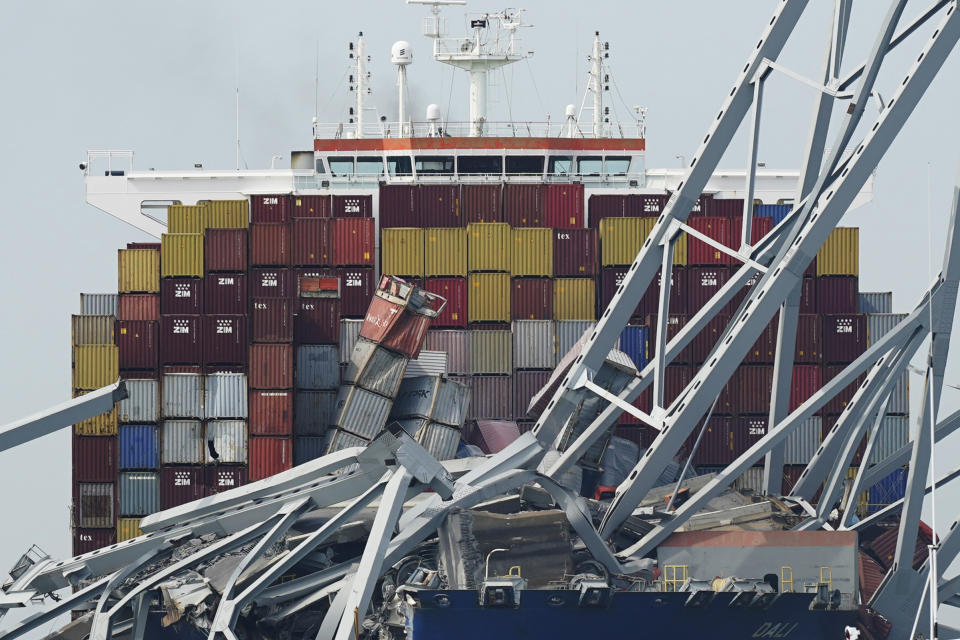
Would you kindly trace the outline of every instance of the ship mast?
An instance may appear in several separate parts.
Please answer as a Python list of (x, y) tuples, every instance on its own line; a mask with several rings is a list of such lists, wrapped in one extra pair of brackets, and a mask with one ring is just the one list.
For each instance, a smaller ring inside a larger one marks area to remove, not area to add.
[[(599, 32), (596, 30), (591, 54), (589, 58), (591, 63), (590, 76), (581, 106), (580, 113), (576, 120), (580, 121), (584, 110), (591, 110), (593, 118), (593, 136), (598, 138), (606, 136), (609, 123), (609, 117), (603, 105), (603, 93), (608, 90), (607, 82), (610, 76), (603, 61), (609, 57), (609, 43), (599, 41)], [(587, 107), (587, 96), (593, 94), (592, 107)]]

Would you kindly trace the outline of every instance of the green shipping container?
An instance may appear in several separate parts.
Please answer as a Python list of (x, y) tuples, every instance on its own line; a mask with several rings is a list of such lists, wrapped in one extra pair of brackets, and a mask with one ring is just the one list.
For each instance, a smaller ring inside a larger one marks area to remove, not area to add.
[(424, 228), (388, 228), (381, 231), (381, 272), (387, 275), (423, 277), (424, 273)]
[(831, 233), (817, 255), (817, 276), (823, 276), (844, 275), (849, 276), (859, 276), (859, 228), (853, 227), (837, 227)]
[(468, 322), (509, 322), (511, 318), (510, 299), (510, 275), (506, 273), (470, 273), (468, 281)]
[(110, 345), (84, 345), (73, 347), (73, 388), (84, 390), (95, 390), (111, 384), (117, 381), (119, 375), (118, 364), (118, 350), (116, 346)]
[(559, 278), (554, 281), (554, 320), (596, 320), (595, 299), (595, 280), (590, 278)]
[(512, 230), (512, 242), (511, 275), (516, 276), (536, 276), (553, 277), (553, 233), (551, 228), (517, 228)]
[(160, 263), (160, 252), (152, 249), (120, 249), (118, 253), (118, 293), (159, 293)]
[(427, 277), (464, 277), (467, 273), (467, 230), (462, 228), (426, 228), (424, 237), (425, 255), (424, 271)]
[(182, 234), (163, 234), (161, 238), (161, 277), (202, 277), (204, 269), (203, 253), (204, 237), (202, 233), (186, 233)]
[(511, 229), (508, 223), (472, 223), (467, 226), (468, 244), (468, 270), (472, 272), (509, 272), (511, 257)]

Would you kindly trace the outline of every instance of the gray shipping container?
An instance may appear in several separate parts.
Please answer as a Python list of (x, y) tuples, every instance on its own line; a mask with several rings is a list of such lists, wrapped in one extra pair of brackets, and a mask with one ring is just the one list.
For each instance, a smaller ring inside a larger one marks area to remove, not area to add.
[(350, 385), (345, 385), (340, 388), (337, 399), (337, 415), (333, 424), (340, 429), (370, 440), (380, 433), (386, 422), (392, 404), (391, 400), (375, 393), (362, 388)]
[(512, 322), (513, 369), (552, 369), (556, 366), (555, 345), (556, 336), (554, 322), (547, 320), (516, 320)]
[(879, 431), (875, 440), (870, 459), (871, 462), (878, 462), (894, 453), (910, 441), (910, 428), (908, 416), (899, 416), (885, 415), (879, 424)]
[(416, 440), (432, 455), (439, 460), (448, 460), (456, 457), (461, 435), (460, 430), (456, 428), (422, 419), (415, 419), (398, 420), (402, 428)]
[(74, 345), (114, 345), (114, 326), (116, 322), (116, 317), (112, 315), (71, 315), (72, 341)]
[(113, 483), (80, 483), (77, 487), (77, 499), (79, 503), (74, 505), (74, 521), (76, 526), (86, 528), (115, 528), (115, 515), (114, 511), (115, 499)]
[(335, 390), (340, 386), (339, 347), (332, 345), (301, 345), (296, 349), (295, 378), (297, 388), (311, 390)]
[(814, 416), (806, 420), (784, 440), (784, 463), (792, 465), (807, 464), (820, 446), (822, 433), (822, 417)]
[(159, 382), (155, 379), (126, 379), (125, 381), (128, 397), (118, 403), (118, 418), (121, 423), (154, 423), (159, 421)]
[(882, 313), (884, 314), (867, 314), (867, 335), (868, 345), (873, 344), (889, 332), (901, 321), (906, 318), (907, 314)]
[(404, 374), (404, 378), (410, 378), (428, 375), (444, 375), (448, 373), (447, 368), (447, 354), (441, 351), (422, 350), (417, 358), (409, 360)]
[(470, 387), (471, 397), (466, 419), (487, 419), (508, 420), (512, 418), (513, 411), (512, 402), (512, 376), (473, 376), (475, 377), (456, 378), (457, 381)]
[(80, 293), (80, 313), (86, 315), (109, 315), (116, 316), (118, 311), (118, 294), (114, 293)]
[(885, 410), (886, 414), (905, 415), (910, 414), (909, 399), (909, 374), (905, 371), (895, 384), (890, 394), (888, 403)]
[(179, 418), (204, 418), (203, 401), (203, 376), (199, 374), (185, 373), (177, 373), (162, 375), (162, 414), (164, 418), (170, 417)]
[(492, 330), (476, 330), (468, 332), (470, 374), (510, 374), (513, 368), (512, 347), (512, 335), (510, 331)]
[(583, 335), (588, 330), (596, 326), (596, 322), (579, 320), (556, 321), (556, 342), (557, 340), (556, 354), (558, 362), (565, 356), (570, 349)]
[(204, 431), (202, 423), (198, 420), (164, 420), (162, 427), (162, 464), (203, 464), (205, 457)]
[(296, 391), (294, 397), (294, 424), (293, 431), (296, 436), (321, 436), (326, 433), (330, 425), (334, 422), (336, 415), (336, 403), (337, 393), (333, 391)]
[(347, 432), (338, 429), (330, 430), (330, 438), (327, 450), (330, 453), (353, 447), (364, 447), (368, 445), (369, 441), (363, 438)]
[(858, 295), (859, 313), (870, 314), (887, 314), (892, 313), (892, 292), (860, 292)]
[(119, 517), (137, 517), (149, 515), (159, 511), (159, 474), (154, 472), (121, 472), (119, 476), (118, 490), (119, 494)]
[(421, 418), (459, 428), (463, 425), (470, 402), (470, 388), (456, 381), (438, 376), (425, 376), (421, 377), (404, 379), (390, 413), (390, 419)]
[(395, 396), (404, 374), (408, 359), (404, 356), (393, 352), (381, 347), (376, 343), (365, 340), (359, 340), (355, 345), (353, 354), (344, 374), (343, 383), (357, 386), (384, 396), (391, 398)]
[(339, 356), (341, 364), (345, 364), (349, 362), (355, 345), (359, 338), (359, 334), (364, 320), (341, 319), (339, 345)]
[(633, 469), (640, 457), (640, 446), (630, 440), (614, 436), (610, 438), (608, 446), (602, 456), (602, 473), (599, 484), (603, 486), (617, 486), (624, 481)]
[(470, 373), (468, 330), (439, 330), (431, 329), (427, 331), (424, 343), (424, 349), (443, 352), (447, 354), (447, 373), (451, 375), (466, 375)]
[(206, 418), (248, 418), (248, 410), (247, 375), (238, 373), (219, 373), (206, 376), (205, 387), (204, 413)]
[[(214, 420), (207, 423), (206, 428), (205, 441), (206, 461), (209, 465), (215, 463), (228, 464), (246, 464), (248, 460), (247, 431), (247, 422), (239, 420)], [(219, 457), (214, 458), (211, 452), (211, 445)]]

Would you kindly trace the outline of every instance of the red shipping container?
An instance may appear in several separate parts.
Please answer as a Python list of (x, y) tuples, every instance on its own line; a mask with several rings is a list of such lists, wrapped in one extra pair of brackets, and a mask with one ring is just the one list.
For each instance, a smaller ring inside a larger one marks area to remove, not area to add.
[(294, 308), (293, 331), (294, 338), (298, 344), (338, 344), (339, 340), (340, 316), (341, 301), (337, 299), (319, 298), (297, 299)]
[(817, 365), (794, 364), (792, 374), (791, 389), (789, 407), (790, 413), (795, 410), (822, 387), (822, 382), (821, 367)]
[(597, 275), (599, 267), (598, 241), (596, 229), (578, 229), (568, 228), (554, 231), (554, 273), (556, 277), (585, 277)]
[(361, 217), (368, 218), (373, 217), (372, 195), (334, 195), (332, 199), (332, 209), (331, 216), (336, 218), (345, 217)]
[(702, 330), (694, 337), (689, 349), (692, 361), (697, 364), (705, 362), (731, 319), (727, 314), (718, 314), (707, 323), (706, 327)]
[(250, 227), (250, 266), (288, 266), (291, 261), (291, 227), (287, 224), (256, 224)]
[(116, 544), (117, 538), (116, 528), (101, 529), (77, 527), (73, 529), (73, 555), (76, 556), (86, 554), (96, 550)]
[[(855, 394), (866, 377), (866, 374), (862, 374), (853, 381), (827, 402), (821, 410), (819, 414), (824, 415), (841, 414)], [(825, 365), (822, 370), (823, 385), (825, 385), (845, 369), (846, 365)]]
[(861, 314), (822, 315), (823, 354), (822, 359), (825, 364), (838, 363), (850, 363), (858, 357), (866, 350), (867, 338), (866, 315)]
[(206, 272), (241, 272), (246, 271), (248, 263), (248, 229), (207, 229), (204, 238), (204, 260)]
[(474, 222), (499, 222), (503, 221), (502, 204), (502, 187), (499, 183), (491, 185), (461, 185), (460, 205), (462, 224), (468, 224)]
[[(751, 238), (750, 243), (753, 247), (760, 242), (773, 228), (773, 219), (768, 217), (759, 217), (753, 216), (751, 226)], [(741, 245), (742, 235), (742, 215), (738, 214), (736, 217), (732, 217), (731, 234), (728, 244), (728, 246), (739, 249)], [(734, 260), (732, 264), (739, 265), (738, 261)]]
[(179, 506), (202, 498), (206, 494), (204, 467), (182, 466), (173, 467), (163, 466), (160, 472), (160, 507), (164, 510)]
[(251, 221), (256, 224), (265, 223), (286, 223), (290, 218), (290, 196), (285, 194), (251, 195)]
[(293, 220), (301, 218), (331, 218), (331, 197), (328, 195), (292, 195), (291, 210)]
[(598, 230), (600, 221), (605, 218), (619, 218), (626, 217), (627, 205), (628, 199), (632, 196), (622, 195), (600, 195), (594, 194), (589, 197), (588, 202), (588, 227)]
[[(736, 448), (735, 424), (733, 418), (721, 416), (711, 416), (704, 427), (702, 419), (697, 425), (688, 438), (684, 445), (687, 452), (693, 452), (693, 464), (712, 465), (723, 465), (731, 463), (738, 452)], [(703, 434), (695, 451), (692, 449), (702, 429)]]
[(769, 423), (769, 416), (745, 416), (737, 419), (734, 424), (734, 459), (751, 447), (762, 438), (767, 435)]
[(297, 266), (328, 266), (332, 263), (330, 247), (330, 227), (331, 223), (330, 219), (314, 218), (305, 218), (301, 219), (295, 219), (292, 225), (292, 236), (293, 254), (292, 263)]
[(769, 365), (743, 365), (738, 368), (734, 375), (734, 388), (736, 392), (736, 399), (735, 414), (756, 414), (769, 415), (771, 389), (773, 382), (773, 367)]
[(425, 278), (424, 289), (445, 298), (448, 302), (441, 314), (432, 321), (432, 326), (439, 328), (467, 328), (467, 298), (466, 279), (461, 277), (445, 277), (443, 278)]
[(418, 357), (426, 335), (426, 331), (430, 328), (432, 319), (420, 314), (409, 312), (404, 312), (390, 333), (381, 341), (381, 345), (388, 349), (412, 358)]
[(419, 188), (415, 185), (381, 185), (379, 193), (379, 222), (381, 228), (408, 227), (421, 227), (418, 204)]
[(249, 273), (250, 277), (248, 287), (248, 294), (250, 298), (290, 298), (296, 296), (296, 284), (293, 279), (293, 271), (286, 269), (251, 269)]
[(285, 298), (252, 298), (251, 305), (252, 341), (257, 343), (280, 342), (292, 342), (294, 334), (293, 327), (293, 313), (290, 301)]
[(157, 369), (158, 364), (159, 330), (157, 321), (128, 321), (118, 320), (115, 324), (115, 339), (118, 349), (119, 369), (126, 370), (144, 369), (149, 370)]
[(525, 371), (515, 371), (513, 375), (513, 395), (512, 402), (514, 419), (520, 419), (526, 417), (528, 407), (532, 398), (546, 385), (552, 372), (548, 371), (540, 371), (529, 370)]
[(699, 310), (707, 305), (711, 299), (726, 283), (730, 276), (730, 269), (726, 267), (689, 267), (686, 271), (687, 309)]
[(251, 391), (249, 398), (249, 431), (251, 435), (292, 435), (293, 429), (293, 416), (294, 408), (292, 391)]
[(544, 194), (543, 218), (545, 222), (545, 226), (556, 229), (584, 229), (584, 188), (582, 184), (548, 184), (543, 186)]
[(161, 302), (160, 309), (162, 315), (199, 315), (203, 313), (203, 280), (192, 278), (166, 278), (161, 280)]
[(160, 326), (159, 352), (161, 365), (174, 364), (200, 364), (202, 356), (202, 340), (199, 316), (162, 316)]
[(799, 363), (808, 363), (815, 364), (821, 362), (823, 350), (822, 330), (820, 316), (813, 314), (806, 314), (800, 313), (798, 317), (794, 362)]
[(831, 276), (816, 278), (816, 289), (817, 311), (823, 314), (856, 314), (858, 310), (858, 278), (854, 276)]
[(332, 222), (332, 252), (334, 264), (338, 266), (373, 266), (375, 255), (375, 221), (371, 218), (335, 218)]
[(546, 226), (542, 211), (543, 205), (541, 192), (542, 184), (505, 184), (503, 191), (503, 219), (513, 227), (542, 227)]
[(161, 247), (161, 243), (145, 242), (130, 242), (132, 243), (127, 243), (126, 248), (129, 249), (136, 249), (151, 250), (160, 251)]
[(659, 217), (665, 208), (670, 196), (664, 194), (633, 194), (628, 197), (625, 213), (625, 217)]
[[(729, 255), (710, 245), (688, 234), (687, 261), (688, 265), (728, 265), (733, 263), (733, 259)], [(724, 245), (729, 243), (731, 224), (730, 218), (701, 216), (689, 219), (688, 224), (691, 228), (712, 239)]]
[(118, 312), (117, 316), (119, 320), (150, 321), (159, 321), (160, 317), (160, 296), (157, 294), (120, 294), (118, 304)]
[(209, 274), (205, 277), (203, 290), (204, 298), (203, 312), (208, 315), (245, 315), (247, 310), (247, 278), (246, 274), (221, 273)]
[[(664, 402), (668, 407), (689, 384), (693, 377), (694, 373), (693, 367), (677, 364), (673, 364), (665, 367), (664, 388)], [(651, 384), (641, 393), (636, 404), (643, 412), (650, 413), (652, 406), (652, 398), (653, 386), (651, 377)]]
[(211, 315), (203, 317), (203, 360), (206, 365), (243, 365), (247, 363), (248, 347), (246, 316), (238, 315)]
[[(688, 323), (689, 316), (682, 314), (677, 314), (671, 313), (668, 318), (666, 344), (669, 344), (670, 340)], [(652, 362), (656, 353), (657, 337), (656, 339), (657, 325), (657, 315), (650, 314), (646, 317), (645, 322), (649, 328), (648, 358)], [(692, 343), (685, 347), (672, 362), (676, 364), (685, 364), (693, 362)]]
[(165, 365), (159, 368), (162, 375), (178, 373), (184, 373), (199, 374), (203, 373), (203, 368), (199, 365)]
[(775, 361), (778, 330), (778, 314), (771, 321), (764, 329), (754, 344), (744, 357), (743, 362), (749, 364), (773, 364)]
[(219, 465), (206, 468), (205, 479), (206, 496), (210, 496), (242, 486), (248, 483), (248, 468), (245, 466), (233, 466)]
[(293, 385), (293, 348), (291, 344), (252, 344), (249, 351), (249, 389), (290, 389)]
[(119, 372), (119, 377), (124, 380), (135, 379), (157, 379), (159, 375), (159, 369), (157, 368), (147, 370), (125, 370), (121, 369)]
[(733, 218), (738, 216), (742, 216), (744, 208), (744, 199), (715, 198), (715, 197), (710, 200), (709, 209), (709, 215), (715, 217), (722, 217)]
[(372, 300), (364, 319), (359, 335), (368, 340), (380, 343), (402, 318), (404, 306), (375, 295)]
[(204, 375), (208, 375), (228, 373), (234, 373), (247, 374), (247, 366), (245, 365), (207, 364), (202, 368), (202, 372)]
[(100, 436), (84, 436), (72, 435), (72, 458), (73, 482), (95, 483), (99, 482), (111, 483), (116, 481), (118, 469), (117, 438)]
[(287, 438), (260, 436), (255, 436), (248, 439), (249, 457), (249, 478), (251, 482), (263, 479), (292, 468), (292, 462), (293, 442), (292, 438)]
[(421, 185), (419, 196), (419, 210), (421, 226), (426, 227), (439, 227), (443, 228), (462, 227), (464, 223), (460, 213), (460, 185)]
[(552, 320), (554, 285), (553, 280), (549, 278), (511, 278), (511, 313), (513, 319), (532, 320)]

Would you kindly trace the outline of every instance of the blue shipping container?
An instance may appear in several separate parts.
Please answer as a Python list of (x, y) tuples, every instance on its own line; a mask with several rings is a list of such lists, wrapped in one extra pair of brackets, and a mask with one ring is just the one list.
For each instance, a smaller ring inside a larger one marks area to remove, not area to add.
[(644, 326), (631, 326), (627, 325), (623, 330), (620, 337), (619, 346), (619, 350), (625, 352), (631, 359), (638, 370), (643, 368), (648, 362), (647, 358), (648, 338), (648, 327)]
[(793, 204), (783, 205), (774, 204), (776, 205), (756, 205), (755, 210), (755, 217), (769, 217), (773, 219), (774, 226), (780, 223), (792, 210)]
[(907, 476), (907, 471), (901, 468), (896, 470), (870, 488), (869, 492), (868, 513), (874, 513), (882, 509), (886, 506), (904, 497), (905, 495)]
[(337, 393), (330, 391), (296, 391), (294, 398), (294, 436), (322, 436), (326, 434), (328, 428), (334, 421), (336, 417), (336, 401)]
[(335, 345), (302, 345), (297, 348), (296, 357), (296, 385), (297, 389), (322, 390), (337, 390), (340, 382), (339, 347)]
[(159, 467), (159, 444), (158, 428), (154, 425), (122, 425), (119, 430), (119, 463), (121, 469), (154, 469)]
[(326, 455), (326, 437), (296, 437), (294, 440), (293, 465), (299, 465), (309, 461)]
[(146, 516), (159, 511), (159, 474), (154, 472), (124, 472), (119, 474), (119, 515), (124, 517), (133, 516)]

